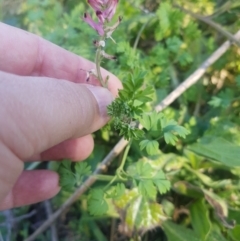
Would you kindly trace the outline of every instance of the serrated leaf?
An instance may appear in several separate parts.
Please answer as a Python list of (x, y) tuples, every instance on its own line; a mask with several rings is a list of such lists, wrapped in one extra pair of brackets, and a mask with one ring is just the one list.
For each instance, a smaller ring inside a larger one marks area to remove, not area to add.
[(141, 150), (147, 149), (146, 150), (149, 156), (157, 154), (159, 150), (159, 143), (157, 141), (153, 140), (144, 140), (142, 141), (139, 143), (140, 149)]
[(157, 192), (155, 187), (152, 181), (150, 180), (143, 180), (145, 181), (140, 181), (139, 184), (138, 189), (139, 187), (139, 192), (145, 197), (153, 200), (154, 198), (155, 200)]
[(61, 162), (61, 166), (69, 170), (71, 169), (71, 161), (67, 160), (65, 160)]
[(157, 187), (160, 194), (163, 194), (170, 190), (171, 184), (169, 180), (167, 180), (165, 175), (163, 171), (162, 170), (158, 170), (156, 174), (152, 179), (153, 182), (156, 186)]
[(171, 11), (171, 7), (169, 3), (165, 3), (165, 2), (161, 4), (159, 9), (158, 9), (156, 13), (159, 18), (159, 27), (155, 32), (155, 37), (157, 41), (161, 40), (164, 37), (168, 34), (169, 34), (170, 26), (170, 21), (169, 17), (170, 13), (169, 12)]
[(58, 173), (62, 175), (67, 174), (71, 175), (73, 173), (71, 167), (71, 161), (67, 160), (65, 160), (61, 162), (58, 168)]
[(171, 187), (171, 185), (170, 181), (165, 179), (166, 180), (155, 180), (153, 181), (156, 186), (157, 187), (160, 194), (163, 194), (169, 191)]
[(162, 114), (155, 111), (154, 111), (150, 113), (144, 113), (140, 119), (139, 121), (143, 126), (143, 127), (149, 131), (158, 131), (160, 135), (161, 131), (161, 125), (159, 120), (162, 116)]
[(88, 209), (91, 215), (98, 216), (104, 215), (107, 211), (108, 209), (108, 205), (105, 199), (104, 198), (104, 191), (101, 189), (92, 189), (89, 194), (88, 199)]
[(214, 107), (220, 107), (222, 102), (222, 99), (218, 97), (214, 96), (212, 98), (208, 103), (210, 105)]
[(71, 162), (69, 160), (65, 160), (59, 164), (58, 172), (60, 175), (59, 183), (62, 188), (67, 191), (70, 191), (75, 187), (76, 183), (76, 178), (73, 172), (72, 171), (71, 166)]
[(169, 144), (175, 145), (178, 140), (178, 139), (174, 134), (170, 132), (166, 132), (165, 134), (164, 132), (164, 138), (166, 143)]
[(76, 179), (73, 173), (63, 173), (65, 174), (61, 174), (59, 184), (60, 182), (60, 186), (67, 191), (71, 191), (74, 187), (76, 183)]
[(169, 50), (170, 51), (174, 53), (177, 53), (179, 50), (182, 44), (182, 42), (177, 36), (173, 36), (173, 37), (167, 39), (166, 43)]
[(124, 194), (126, 189), (125, 190), (125, 185), (123, 183), (119, 183), (115, 186), (111, 187), (110, 193), (108, 193), (107, 198), (111, 198), (115, 200), (117, 200), (121, 198)]
[(145, 129), (150, 130), (151, 126), (151, 119), (150, 115), (144, 114), (143, 113), (141, 120), (140, 118), (140, 122)]
[(156, 195), (156, 188), (162, 194), (166, 192), (170, 189), (170, 182), (166, 179), (165, 175), (162, 170), (157, 170), (151, 166), (148, 162), (140, 161), (138, 161), (135, 165), (131, 165), (128, 169), (127, 173), (134, 179), (138, 182), (138, 187), (140, 192), (147, 197), (153, 199)]
[(75, 164), (75, 168), (76, 172), (82, 175), (90, 175), (91, 173), (91, 167), (87, 164), (89, 163), (83, 162), (79, 162)]
[(167, 120), (164, 116), (161, 120), (161, 125), (163, 130), (162, 131), (164, 134), (164, 138), (167, 144), (170, 144), (175, 145), (178, 139), (177, 135), (183, 138), (185, 138), (189, 133), (189, 131), (185, 128), (183, 126), (179, 126), (176, 121), (172, 120)]
[(75, 164), (75, 169), (76, 175), (78, 180), (80, 181), (84, 178), (82, 177), (88, 176), (92, 173), (91, 168), (88, 164), (87, 162), (79, 162)]
[(135, 100), (136, 99), (139, 101), (144, 103), (152, 101), (152, 98), (147, 96), (143, 96), (145, 95), (141, 93), (141, 94), (135, 96)]

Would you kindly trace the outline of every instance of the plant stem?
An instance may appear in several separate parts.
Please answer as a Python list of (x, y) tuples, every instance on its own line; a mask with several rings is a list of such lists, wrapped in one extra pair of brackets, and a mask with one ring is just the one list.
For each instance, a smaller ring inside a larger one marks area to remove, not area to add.
[(103, 175), (97, 174), (99, 175), (95, 175), (96, 179), (102, 181), (112, 181), (115, 177), (116, 176), (107, 175)]
[(132, 140), (130, 140), (126, 148), (125, 149), (122, 160), (121, 164), (117, 170), (118, 173), (122, 171), (126, 161), (128, 153), (130, 149), (132, 142)]
[(101, 53), (102, 49), (100, 45), (97, 49), (96, 54), (95, 62), (96, 66), (97, 75), (100, 82), (103, 87), (107, 88), (107, 86), (104, 80), (103, 79), (101, 72), (100, 66), (101, 58)]

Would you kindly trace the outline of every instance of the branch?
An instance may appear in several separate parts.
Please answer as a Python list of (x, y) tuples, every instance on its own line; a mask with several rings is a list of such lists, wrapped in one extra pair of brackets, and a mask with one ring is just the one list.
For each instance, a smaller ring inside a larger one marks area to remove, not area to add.
[[(172, 92), (163, 100), (161, 102), (159, 105), (157, 105), (155, 109), (158, 111), (161, 111), (171, 104), (189, 88), (197, 82), (206, 72), (209, 67), (213, 64), (228, 50), (231, 45), (231, 41), (226, 41), (223, 45), (218, 48), (205, 62), (203, 62), (201, 66), (191, 75), (182, 83)], [(234, 36), (234, 38), (240, 40), (240, 31), (238, 31)]]
[[(25, 241), (34, 241), (36, 237), (47, 229), (63, 212), (67, 209), (96, 181), (96, 177), (94, 175), (102, 173), (106, 168), (113, 161), (115, 157), (119, 155), (129, 142), (122, 138), (115, 146), (111, 151), (104, 159), (96, 170), (94, 171), (93, 176), (90, 176), (67, 200), (55, 213), (53, 213), (51, 217), (42, 224), (32, 235), (28, 237)], [(168, 106), (176, 99), (183, 94), (186, 90), (197, 82), (203, 75), (206, 71), (208, 67), (209, 67), (221, 57), (231, 46), (231, 42), (227, 41), (208, 58), (194, 73), (181, 84), (172, 92), (158, 105), (154, 108), (158, 111), (162, 110)], [(233, 37), (240, 39), (240, 31)]]
[(13, 214), (11, 210), (5, 210), (7, 211), (3, 211), (3, 215), (5, 216), (7, 231), (7, 233), (5, 239), (6, 241), (10, 241), (11, 240), (12, 226), (13, 226), (11, 220), (15, 218), (14, 217)]
[[(49, 219), (52, 215), (53, 214), (52, 209), (51, 202), (49, 200), (45, 200), (47, 201), (44, 201), (44, 204), (47, 216), (47, 219)], [(51, 226), (51, 241), (58, 241), (57, 229), (55, 223), (52, 223)]]
[(215, 29), (230, 40), (240, 47), (240, 40), (236, 38), (236, 37), (226, 30), (220, 25), (216, 23), (210, 19), (206, 17), (200, 15), (196, 13), (191, 12), (191, 11), (184, 8), (176, 4), (173, 4), (173, 6), (188, 14), (193, 17), (209, 25)]

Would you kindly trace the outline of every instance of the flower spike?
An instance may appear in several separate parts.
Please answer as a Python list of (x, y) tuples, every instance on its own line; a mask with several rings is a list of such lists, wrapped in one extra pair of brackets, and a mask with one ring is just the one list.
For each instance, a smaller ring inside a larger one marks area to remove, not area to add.
[(99, 23), (94, 22), (94, 21), (91, 16), (90, 14), (86, 13), (85, 12), (83, 20), (87, 23), (94, 29), (97, 31), (100, 36), (103, 36), (104, 34), (103, 23), (99, 22)]
[(104, 1), (100, 0), (88, 0), (89, 5), (96, 11), (102, 10), (104, 3)]
[(118, 5), (118, 0), (109, 0), (107, 6), (106, 10), (105, 8), (103, 15), (104, 13), (105, 18), (109, 21), (111, 20), (114, 15), (116, 11), (117, 3)]

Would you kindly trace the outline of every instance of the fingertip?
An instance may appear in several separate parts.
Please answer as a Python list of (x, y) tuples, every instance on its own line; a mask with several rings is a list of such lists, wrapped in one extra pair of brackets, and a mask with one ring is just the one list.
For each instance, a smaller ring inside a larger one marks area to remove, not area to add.
[(19, 178), (14, 187), (4, 200), (0, 204), (0, 210), (4, 210), (12, 208), (21, 206), (28, 205), (39, 202), (49, 199), (53, 197), (60, 191), (59, 182), (59, 177), (57, 173), (49, 170), (35, 170), (33, 171), (24, 171)]
[(40, 156), (42, 156), (37, 160), (53, 160), (70, 159), (73, 161), (80, 161), (84, 160), (92, 153), (94, 146), (94, 141), (92, 135), (87, 135), (80, 138), (75, 139), (67, 140), (43, 152)]

